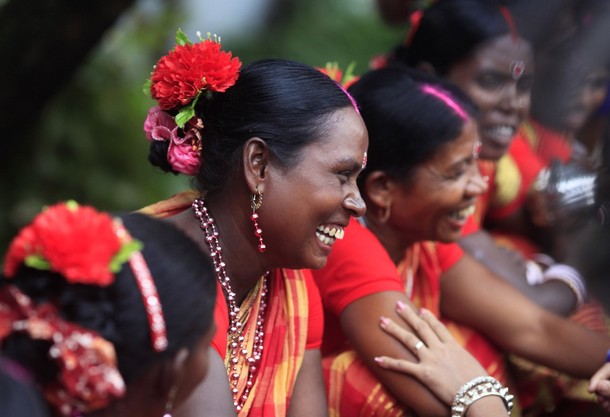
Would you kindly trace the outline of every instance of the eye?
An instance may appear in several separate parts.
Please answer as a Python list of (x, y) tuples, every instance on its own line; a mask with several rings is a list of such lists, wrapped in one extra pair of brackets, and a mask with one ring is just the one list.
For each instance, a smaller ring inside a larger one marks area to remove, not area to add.
[(609, 81), (609, 80), (608, 76), (600, 75), (593, 75), (586, 78), (585, 81), (589, 86), (592, 89), (604, 89), (606, 88)]
[(493, 74), (483, 74), (477, 78), (477, 82), (482, 89), (491, 90), (497, 90), (503, 88), (504, 82), (503, 77)]
[(337, 173), (337, 174), (342, 184), (345, 183), (349, 182), (354, 173), (352, 170), (344, 170)]
[(476, 164), (476, 160), (474, 156), (468, 158), (458, 165), (451, 168), (445, 175), (445, 179), (452, 181), (456, 181), (462, 178), (467, 175), (472, 166)]
[(517, 88), (520, 93), (528, 93), (531, 91), (533, 82), (533, 77), (529, 76), (525, 76), (519, 80), (517, 84)]
[(460, 167), (460, 168), (452, 170), (445, 175), (445, 179), (450, 180), (457, 180), (461, 178), (461, 177), (465, 175), (467, 170), (463, 167)]

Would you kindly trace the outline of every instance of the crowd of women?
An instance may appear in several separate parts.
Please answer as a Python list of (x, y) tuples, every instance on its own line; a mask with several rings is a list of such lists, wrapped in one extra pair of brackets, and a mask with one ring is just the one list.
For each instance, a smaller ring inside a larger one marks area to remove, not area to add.
[[(406, 39), (347, 87), (310, 65), (281, 59), (260, 60), (245, 65), (210, 36), (192, 42), (178, 30), (176, 46), (158, 61), (148, 81), (155, 104), (143, 122), (150, 163), (164, 172), (192, 176), (192, 189), (126, 214), (112, 215), (70, 200), (47, 207), (14, 238), (5, 257), (0, 286), (0, 405), (3, 416), (146, 416), (213, 417), (504, 416), (597, 416), (610, 412), (610, 335), (602, 291), (607, 268), (607, 187), (605, 151), (610, 48), (597, 40), (610, 19), (609, 1), (514, 2), (495, 0), (441, 0), (413, 12)], [(534, 29), (530, 18), (543, 12), (553, 24)]]

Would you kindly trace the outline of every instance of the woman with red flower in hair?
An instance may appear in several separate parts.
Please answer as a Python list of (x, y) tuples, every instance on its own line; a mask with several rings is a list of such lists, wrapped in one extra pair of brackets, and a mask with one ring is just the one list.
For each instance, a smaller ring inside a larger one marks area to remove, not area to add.
[(141, 214), (131, 214), (115, 219), (90, 207), (68, 202), (48, 207), (12, 241), (4, 261), (4, 269), (0, 279), (0, 405), (3, 416), (39, 415), (31, 412), (37, 408), (42, 415), (74, 417), (87, 416), (169, 416), (173, 408), (185, 400), (207, 372), (209, 342), (213, 333), (213, 308), (215, 288), (211, 263), (201, 256), (198, 246), (176, 228), (166, 223)]
[(239, 59), (220, 49), (219, 38), (209, 36), (192, 45), (183, 33), (177, 32), (177, 46), (157, 62), (150, 80), (150, 94), (159, 104), (150, 110), (143, 127), (150, 144), (149, 160), (164, 171), (192, 176), (196, 190), (182, 193), (141, 210), (146, 213), (166, 218), (192, 237), (215, 264), (219, 290), (215, 314), (218, 330), (212, 342), (213, 351), (210, 375), (182, 410), (181, 415), (297, 416), (326, 416), (326, 409), (319, 353), (323, 324), (320, 299), (308, 268), (322, 268), (336, 240), (342, 238), (350, 217), (363, 215), (365, 208), (355, 182), (364, 162), (368, 141), (365, 127), (351, 98), (339, 84), (310, 66), (286, 60), (261, 60), (243, 67)]

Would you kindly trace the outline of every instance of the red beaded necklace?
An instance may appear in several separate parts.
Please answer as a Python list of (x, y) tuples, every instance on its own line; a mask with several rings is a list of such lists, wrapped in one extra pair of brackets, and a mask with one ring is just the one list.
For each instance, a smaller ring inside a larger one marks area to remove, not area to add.
[[(246, 347), (248, 333), (244, 334), (245, 323), (249, 310), (240, 315), (240, 309), (235, 300), (236, 296), (232, 289), (230, 279), (225, 270), (226, 265), (222, 257), (222, 249), (219, 242), (219, 234), (214, 221), (207, 210), (203, 198), (198, 198), (193, 201), (192, 207), (195, 215), (205, 236), (205, 241), (209, 248), (218, 281), (222, 287), (228, 304), (229, 318), (228, 343), (227, 352), (228, 356), (226, 361), (229, 380), (234, 401), (234, 406), (237, 412), (241, 411), (250, 393), (262, 354), (264, 333), (263, 331), (268, 290), (267, 278), (269, 274), (268, 272), (262, 277), (260, 287), (260, 306), (256, 321), (256, 327), (254, 332), (251, 353)], [(241, 395), (239, 385), (240, 377), (239, 368), (244, 366), (248, 369), (247, 381), (242, 386)]]

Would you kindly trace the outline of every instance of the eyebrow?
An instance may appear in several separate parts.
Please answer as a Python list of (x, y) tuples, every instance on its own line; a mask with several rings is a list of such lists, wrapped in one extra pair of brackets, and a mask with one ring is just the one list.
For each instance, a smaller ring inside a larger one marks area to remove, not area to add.
[(361, 168), (362, 164), (362, 163), (355, 160), (354, 158), (350, 157), (345, 157), (336, 161), (337, 165), (343, 165), (350, 166), (349, 170), (357, 170)]
[[(513, 79), (512, 76), (509, 71), (505, 72), (489, 68), (491, 69), (482, 69), (480, 73), (480, 75), (491, 75), (503, 78), (508, 78)], [(519, 79), (519, 80), (523, 79), (532, 78), (534, 74), (530, 73), (523, 73), (523, 74)]]

